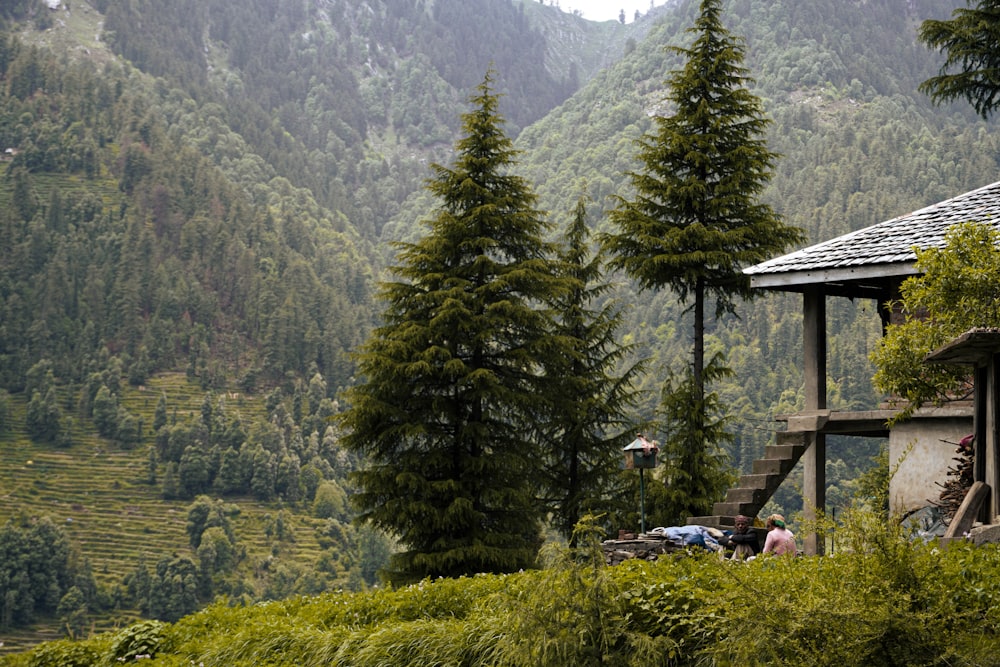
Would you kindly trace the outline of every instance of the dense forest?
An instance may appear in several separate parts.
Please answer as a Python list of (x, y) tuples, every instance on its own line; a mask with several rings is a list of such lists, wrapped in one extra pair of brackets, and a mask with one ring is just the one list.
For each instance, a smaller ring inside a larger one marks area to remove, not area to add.
[[(222, 593), (251, 600), (376, 581), (373, 565), (389, 546), (374, 537), (350, 534), (345, 475), (360, 463), (341, 450), (328, 418), (339, 410), (340, 391), (356, 382), (353, 355), (377, 321), (374, 286), (393, 253), (392, 241), (415, 241), (434, 202), (424, 185), (432, 162), (447, 163), (469, 92), (491, 64), (497, 70), (501, 112), (519, 151), (516, 170), (531, 183), (558, 230), (565, 227), (579, 197), (589, 197), (588, 224), (604, 231), (609, 194), (625, 194), (627, 172), (635, 168), (635, 143), (663, 108), (665, 76), (679, 63), (662, 47), (681, 42), (698, 4), (683, 0), (627, 24), (594, 24), (532, 0), (347, 0), (226, 2), (73, 0), (54, 9), (34, 0), (18, 0), (0, 5), (0, 443), (26, 462), (49, 452), (79, 453), (99, 445), (142, 464), (137, 478), (150, 497), (198, 515), (200, 495), (267, 504), (271, 531), (304, 515), (322, 522), (323, 568), (287, 565), (280, 577), (241, 554), (234, 509), (216, 508), (208, 540), (183, 534), (186, 556), (129, 554), (119, 571), (96, 572), (104, 591), (89, 583), (84, 557), (67, 559), (46, 598), (5, 606), (3, 627), (54, 613), (74, 585), (92, 609), (130, 609), (166, 619)], [(940, 64), (914, 37), (920, 20), (949, 15), (954, 0), (878, 0), (831, 5), (814, 0), (762, 3), (737, 0), (725, 4), (724, 23), (747, 41), (747, 63), (772, 124), (768, 147), (781, 155), (765, 198), (813, 243), (904, 213), (996, 180), (998, 148), (993, 126), (962, 105), (935, 107), (916, 89)], [(801, 400), (799, 303), (787, 296), (767, 295), (709, 331), (708, 350), (724, 350), (735, 375), (714, 387), (735, 419), (731, 463), (744, 469), (771, 438), (774, 415), (793, 411)], [(629, 304), (621, 331), (634, 361), (648, 360), (636, 422), (652, 418), (664, 376), (686, 363), (688, 316), (670, 292), (636, 293), (621, 276), (608, 276), (619, 288), (607, 296)], [(832, 408), (877, 405), (867, 356), (881, 332), (873, 303), (830, 302), (829, 391)], [(828, 502), (841, 506), (878, 447), (875, 442), (831, 441)], [(0, 516), (13, 521), (4, 534), (32, 536), (42, 504), (20, 490)], [(171, 601), (151, 600), (142, 572), (188, 581)], [(165, 378), (188, 387), (188, 399), (133, 399)], [(774, 501), (788, 513), (798, 508), (793, 479)], [(61, 615), (74, 619), (74, 594)]]

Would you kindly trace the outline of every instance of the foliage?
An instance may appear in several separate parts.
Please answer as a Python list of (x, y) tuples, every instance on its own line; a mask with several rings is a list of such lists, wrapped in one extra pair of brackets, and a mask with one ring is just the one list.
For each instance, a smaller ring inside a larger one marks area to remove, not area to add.
[(188, 508), (186, 528), (191, 548), (198, 549), (204, 533), (209, 528), (221, 528), (231, 541), (233, 538), (232, 529), (228, 515), (233, 511), (227, 508), (221, 500), (213, 501), (209, 496), (199, 496)]
[(679, 554), (653, 562), (633, 561), (606, 568), (593, 523), (582, 522), (576, 548), (554, 547), (547, 553), (544, 569), (515, 574), (430, 580), (396, 590), (384, 589), (361, 593), (330, 593), (247, 606), (218, 603), (167, 626), (145, 624), (82, 641), (46, 643), (25, 657), (41, 665), (56, 664), (45, 658), (74, 648), (78, 654), (105, 655), (129, 636), (147, 636), (162, 664), (247, 665), (327, 664), (360, 667), (383, 664), (546, 665), (621, 665), (780, 664), (792, 657), (797, 665), (860, 667), (874, 665), (990, 664), (1000, 641), (1000, 549), (992, 543), (978, 547), (964, 541), (945, 548), (911, 539), (899, 525), (858, 507), (845, 515), (839, 528), (841, 551), (826, 557), (779, 558), (763, 556), (745, 564), (720, 560), (713, 554)]
[(628, 361), (634, 350), (618, 341), (623, 319), (617, 304), (605, 296), (613, 286), (603, 279), (603, 258), (589, 247), (585, 197), (578, 200), (558, 258), (561, 274), (572, 281), (570, 287), (552, 302), (555, 319), (554, 332), (561, 348), (560, 353), (547, 355), (546, 386), (542, 395), (550, 405), (546, 421), (540, 421), (541, 456), (546, 463), (541, 473), (541, 494), (552, 514), (551, 522), (568, 540), (574, 533), (575, 527), (585, 514), (606, 510), (621, 482), (618, 472), (622, 448), (632, 437), (638, 396), (634, 387), (645, 368), (645, 363)]
[(909, 452), (900, 457), (894, 465), (890, 465), (889, 445), (882, 443), (876, 455), (872, 457), (872, 466), (857, 477), (853, 503), (855, 507), (862, 507), (875, 514), (883, 516), (888, 519), (890, 515), (890, 480)]
[(970, 371), (967, 366), (924, 363), (923, 359), (930, 352), (972, 328), (1000, 326), (1000, 248), (1000, 233), (989, 224), (969, 222), (957, 225), (946, 233), (944, 247), (916, 251), (916, 268), (921, 273), (906, 280), (900, 287), (901, 300), (892, 307), (901, 311), (903, 320), (887, 327), (886, 334), (872, 353), (872, 360), (877, 369), (873, 381), (877, 388), (904, 404), (898, 419), (905, 418), (921, 405), (940, 402), (950, 397), (965, 395), (970, 389)]
[(36, 648), (32, 651), (26, 663), (27, 667), (91, 667), (99, 662), (102, 652), (88, 644), (74, 643), (64, 640), (47, 643)]
[(347, 495), (335, 481), (322, 481), (317, 488), (311, 511), (315, 517), (326, 519), (333, 518), (345, 520), (347, 512)]
[(74, 585), (69, 588), (59, 601), (56, 612), (65, 634), (70, 637), (78, 637), (83, 636), (89, 620), (88, 615), (87, 602), (79, 588)]
[(538, 306), (554, 296), (558, 285), (543, 235), (548, 226), (533, 206), (535, 197), (526, 181), (512, 173), (515, 153), (497, 112), (498, 97), (493, 88), (495, 73), (490, 69), (471, 101), (473, 109), (462, 117), (466, 135), (457, 143), (454, 167), (436, 165), (428, 189), (442, 201), (424, 238), (413, 244), (400, 243), (399, 265), (394, 270), (404, 281), (383, 283), (381, 297), (386, 304), (385, 322), (363, 346), (358, 363), (365, 381), (347, 391), (348, 408), (342, 416), (345, 447), (369, 457), (369, 466), (354, 476), (360, 490), (354, 498), (363, 519), (397, 536), (405, 549), (393, 557), (394, 577), (401, 581), (484, 572), (508, 572), (532, 565), (537, 550), (540, 509), (534, 501), (539, 444), (533, 441), (533, 424), (547, 420), (540, 369), (553, 348), (549, 314)]
[[(0, 73), (7, 85), (0, 87), (1, 144), (17, 152), (0, 184), (0, 203), (5, 201), (0, 248), (0, 276), (6, 285), (2, 302), (5, 326), (0, 331), (4, 354), (0, 383), (17, 391), (23, 386), (26, 370), (42, 359), (55, 359), (52, 369), (61, 383), (88, 381), (89, 371), (104, 364), (109, 353), (118, 357), (131, 381), (140, 385), (149, 374), (185, 366), (209, 388), (247, 373), (253, 380), (283, 378), (288, 369), (305, 376), (312, 363), (338, 386), (351, 377), (347, 351), (366, 330), (366, 286), (373, 263), (333, 211), (320, 209), (306, 192), (293, 190), (288, 182), (275, 181), (257, 190), (258, 199), (193, 149), (184, 134), (194, 120), (181, 112), (181, 100), (160, 89), (161, 100), (148, 82), (130, 81), (122, 70), (111, 66), (98, 72), (92, 63), (61, 61), (51, 52), (24, 45), (3, 33), (6, 60)], [(102, 434), (134, 446), (139, 424), (114, 408), (120, 392), (111, 386), (96, 407)], [(167, 124), (181, 133), (168, 137)], [(33, 424), (55, 424), (51, 417)]]
[[(988, 119), (1000, 104), (1000, 87), (995, 78), (995, 72), (1000, 62), (997, 56), (997, 46), (1000, 41), (1000, 4), (992, 0), (979, 0), (964, 7), (954, 8), (951, 20), (926, 20), (921, 24), (918, 34), (920, 40), (929, 47), (945, 53), (946, 57), (939, 74), (921, 83), (920, 90), (938, 102), (962, 98), (971, 104), (982, 118)], [(955, 68), (960, 71), (953, 73), (948, 71)]]
[[(672, 376), (665, 382), (661, 407), (662, 413), (661, 426), (667, 431), (662, 444), (660, 469), (656, 471), (665, 488), (650, 504), (650, 514), (653, 525), (660, 526), (684, 525), (689, 517), (710, 515), (714, 503), (723, 499), (726, 492), (737, 479), (727, 462), (723, 447), (733, 437), (727, 430), (728, 418), (716, 392), (698, 395), (691, 372), (679, 380)], [(715, 356), (705, 369), (705, 379), (710, 382), (717, 382), (731, 373)]]
[(504, 626), (507, 630), (499, 639), (497, 664), (528, 667), (536, 665), (655, 665), (663, 651), (663, 644), (633, 630), (628, 620), (631, 601), (612, 571), (605, 566), (597, 518), (587, 514), (577, 525), (571, 541), (575, 546), (570, 548), (550, 543), (543, 557), (544, 570), (508, 590), (505, 613), (511, 618)]
[(739, 269), (768, 257), (802, 238), (799, 230), (783, 226), (770, 205), (756, 201), (767, 182), (777, 155), (768, 151), (763, 133), (770, 121), (763, 116), (762, 102), (749, 91), (742, 44), (721, 25), (721, 3), (710, 0), (701, 3), (701, 14), (688, 31), (696, 36), (690, 48), (674, 47), (669, 49), (685, 58), (684, 67), (674, 71), (667, 81), (672, 114), (655, 116), (656, 133), (644, 136), (638, 143), (643, 171), (628, 174), (637, 196), (633, 199), (616, 197), (617, 206), (611, 216), (622, 232), (604, 238), (613, 254), (612, 264), (626, 269), (645, 288), (669, 286), (686, 302), (701, 281), (708, 294), (716, 297), (718, 312), (732, 312), (731, 296), (750, 297), (748, 278)]
[(69, 541), (64, 532), (46, 516), (19, 524), (9, 519), (0, 531), (0, 628), (9, 628), (30, 623), (43, 614), (56, 612), (60, 601), (72, 585), (75, 574)]
[(154, 657), (161, 649), (164, 639), (164, 632), (165, 626), (162, 622), (153, 620), (136, 623), (119, 631), (112, 636), (111, 641), (110, 658), (117, 662), (125, 662)]
[(54, 386), (49, 386), (44, 396), (38, 392), (34, 392), (29, 403), (26, 419), (26, 424), (30, 437), (37, 442), (67, 445), (62, 413), (57, 402), (56, 390)]

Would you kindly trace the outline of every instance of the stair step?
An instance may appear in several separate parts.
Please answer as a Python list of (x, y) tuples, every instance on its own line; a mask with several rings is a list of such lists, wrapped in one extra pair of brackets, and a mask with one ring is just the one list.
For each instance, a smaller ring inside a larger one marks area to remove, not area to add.
[(761, 504), (757, 503), (723, 502), (718, 502), (713, 504), (713, 512), (718, 515), (734, 517), (741, 514), (749, 516), (756, 516), (760, 509)]
[(741, 476), (738, 483), (740, 488), (751, 488), (764, 490), (769, 496), (775, 492), (787, 476), (784, 474), (746, 474)]
[(778, 458), (757, 459), (752, 462), (752, 474), (759, 475), (786, 475), (795, 467), (797, 460)]
[(775, 441), (777, 445), (782, 446), (789, 445), (807, 448), (810, 443), (810, 439), (811, 433), (799, 431), (777, 431)]
[(803, 455), (806, 450), (805, 445), (793, 444), (770, 444), (765, 446), (765, 454), (764, 459), (770, 459), (791, 460), (796, 461)]
[(729, 489), (726, 496), (725, 501), (730, 502), (753, 503), (763, 505), (768, 499), (765, 489), (753, 487), (738, 487)]

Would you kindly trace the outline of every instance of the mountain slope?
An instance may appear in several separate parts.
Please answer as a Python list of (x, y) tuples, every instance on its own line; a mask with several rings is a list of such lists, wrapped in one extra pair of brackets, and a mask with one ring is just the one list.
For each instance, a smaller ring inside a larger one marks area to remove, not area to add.
[[(632, 24), (587, 22), (531, 0), (379, 0), (306, 3), (76, 0), (50, 14), (31, 1), (0, 6), (0, 150), (6, 153), (0, 185), (0, 386), (14, 394), (0, 414), (0, 450), (8, 499), (0, 518), (47, 513), (76, 520), (71, 493), (115, 509), (103, 521), (127, 515), (130, 495), (141, 518), (186, 509), (193, 497), (163, 503), (164, 478), (195, 485), (197, 463), (208, 467), (206, 489), (244, 507), (245, 539), (259, 540), (267, 515), (285, 507), (300, 532), (302, 559), (274, 565), (266, 539), (251, 550), (260, 578), (248, 597), (360, 579), (360, 543), (331, 536), (347, 529), (309, 516), (320, 480), (339, 482), (351, 462), (340, 459), (326, 423), (339, 389), (355, 381), (351, 354), (378, 315), (370, 294), (396, 239), (413, 239), (433, 203), (423, 188), (429, 160), (448, 164), (453, 133), (470, 88), (494, 59), (507, 89), (505, 113), (522, 152), (518, 172), (532, 183), (554, 220), (565, 222), (581, 192), (590, 192), (592, 225), (601, 230), (611, 194), (624, 194), (625, 171), (635, 168), (633, 143), (663, 109), (663, 79), (676, 62), (662, 47), (684, 42), (697, 7), (692, 0), (667, 6)], [(770, 148), (783, 154), (766, 197), (813, 242), (873, 223), (997, 179), (996, 129), (960, 105), (936, 109), (915, 90), (936, 69), (936, 57), (915, 44), (919, 20), (949, 15), (953, 0), (871, 0), (833, 5), (816, 0), (732, 1), (726, 7), (726, 25), (748, 41), (748, 63), (773, 124)], [(736, 380), (716, 387), (736, 419), (735, 465), (751, 461), (770, 438), (771, 417), (801, 403), (799, 302), (772, 294), (711, 330), (710, 348), (727, 352)], [(686, 363), (689, 350), (684, 307), (668, 292), (635, 294), (624, 285), (618, 297), (631, 305), (625, 336), (656, 369), (643, 381), (650, 395), (636, 418), (650, 418), (663, 374)], [(829, 303), (835, 336), (829, 343), (832, 407), (874, 405), (867, 352), (881, 332), (870, 304)], [(46, 367), (53, 371), (67, 442), (31, 443), (28, 410)], [(240, 396), (247, 406), (242, 443), (199, 429), (199, 403), (207, 395)], [(832, 440), (830, 503), (842, 503), (873, 446)], [(72, 533), (92, 558), (103, 586), (136, 569), (132, 550), (98, 551), (101, 533), (117, 530), (105, 521), (95, 533)], [(184, 386), (175, 404), (182, 425), (154, 434), (151, 394), (165, 382)], [(93, 407), (104, 385), (125, 411), (105, 421), (132, 427), (101, 436)], [(151, 454), (159, 458), (157, 486), (107, 482), (116, 468), (131, 477), (149, 468)], [(229, 450), (260, 476), (225, 482), (221, 463)], [(267, 494), (312, 464), (298, 498)], [(148, 525), (189, 547), (177, 518)], [(126, 517), (121, 532), (130, 536), (144, 524)], [(794, 511), (794, 493), (778, 499)], [(49, 461), (44, 472), (26, 462)], [(87, 467), (107, 458), (112, 467)]]
[[(915, 29), (922, 19), (949, 15), (951, 1), (904, 2), (893, 0), (832, 4), (808, 0), (800, 2), (730, 2), (724, 20), (731, 31), (746, 38), (748, 63), (767, 113), (773, 120), (768, 144), (782, 155), (765, 198), (792, 224), (805, 229), (810, 244), (907, 212), (997, 179), (997, 135), (969, 109), (957, 104), (938, 109), (916, 90), (918, 83), (937, 71), (937, 57), (916, 44)], [(624, 171), (635, 169), (633, 141), (650, 128), (649, 115), (663, 112), (663, 79), (678, 63), (663, 47), (686, 40), (682, 30), (691, 23), (697, 3), (687, 2), (659, 21), (644, 42), (519, 136), (523, 173), (537, 186), (543, 205), (558, 219), (567, 220), (571, 202), (585, 191), (590, 194), (593, 225), (604, 227), (603, 210), (615, 204), (609, 196), (625, 192)], [(748, 465), (771, 437), (771, 415), (790, 411), (801, 404), (800, 304), (792, 297), (773, 294), (739, 310), (740, 319), (721, 322), (712, 333), (713, 348), (727, 352), (737, 380), (716, 387), (736, 417), (738, 445), (731, 453), (737, 466)], [(831, 330), (841, 332), (829, 342), (830, 406), (865, 408), (878, 404), (870, 386), (871, 371), (866, 355), (880, 334), (879, 318), (872, 304), (830, 301)], [(648, 379), (650, 398), (642, 414), (653, 414), (656, 390), (664, 373), (688, 363), (687, 318), (671, 293), (626, 293), (621, 298), (632, 306), (629, 339), (654, 358), (655, 371)], [(831, 503), (843, 503), (852, 476), (867, 463), (874, 445), (840, 440), (831, 445)], [(793, 493), (784, 492), (780, 500), (789, 511), (797, 505)]]

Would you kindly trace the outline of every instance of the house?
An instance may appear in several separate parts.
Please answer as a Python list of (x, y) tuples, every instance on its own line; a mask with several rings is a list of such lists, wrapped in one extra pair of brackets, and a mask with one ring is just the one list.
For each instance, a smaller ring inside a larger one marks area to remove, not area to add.
[[(957, 400), (940, 407), (921, 408), (912, 418), (889, 429), (887, 422), (897, 411), (886, 403), (865, 411), (834, 411), (827, 408), (826, 386), (827, 338), (826, 304), (830, 298), (868, 299), (875, 301), (885, 327), (895, 315), (887, 306), (900, 296), (899, 287), (905, 279), (916, 274), (914, 248), (944, 247), (946, 231), (955, 224), (972, 221), (1000, 225), (1000, 181), (927, 207), (744, 269), (755, 289), (801, 293), (805, 407), (802, 412), (778, 417), (787, 427), (777, 434), (776, 445), (769, 445), (763, 459), (755, 461), (752, 473), (741, 478), (739, 488), (731, 489), (725, 501), (716, 504), (713, 517), (691, 517), (690, 522), (728, 526), (736, 513), (756, 515), (797, 461), (803, 460), (803, 498), (807, 520), (816, 508), (825, 508), (826, 435), (879, 437), (888, 439), (891, 466), (898, 466), (890, 484), (890, 501), (895, 510), (916, 509), (938, 495), (960, 439), (974, 431), (974, 405), (972, 400)], [(802, 546), (807, 554), (823, 553), (823, 542), (815, 535), (806, 535)], [(969, 356), (955, 353), (955, 364), (969, 361)]]

